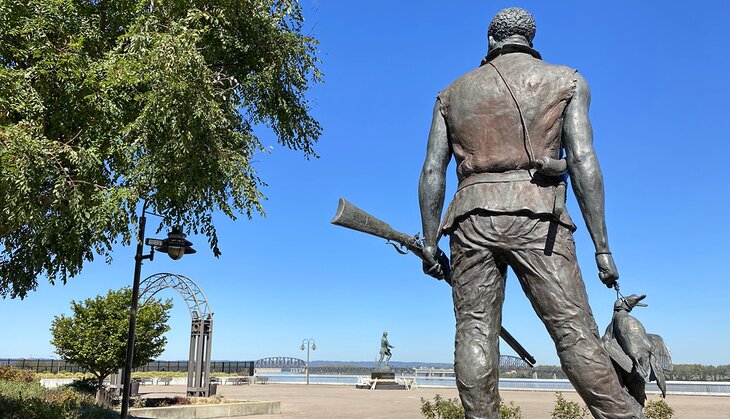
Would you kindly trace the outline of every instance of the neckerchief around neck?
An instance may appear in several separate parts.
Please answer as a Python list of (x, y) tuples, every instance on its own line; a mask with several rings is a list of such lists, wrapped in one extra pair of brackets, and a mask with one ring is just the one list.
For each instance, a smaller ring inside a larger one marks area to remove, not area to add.
[(542, 59), (542, 58), (539, 52), (529, 46), (517, 44), (508, 44), (494, 49), (488, 52), (486, 56), (481, 62), (480, 66), (484, 65), (496, 58), (497, 56), (512, 53), (525, 53), (529, 54), (538, 59)]

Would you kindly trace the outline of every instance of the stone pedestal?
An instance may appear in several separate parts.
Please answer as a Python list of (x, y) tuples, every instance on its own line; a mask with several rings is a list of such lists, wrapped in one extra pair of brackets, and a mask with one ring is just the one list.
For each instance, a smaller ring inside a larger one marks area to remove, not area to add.
[(392, 372), (375, 371), (371, 373), (371, 379), (375, 379), (382, 380), (380, 379), (391, 380), (395, 380), (395, 373), (393, 372)]
[(365, 385), (356, 385), (357, 388), (377, 390), (402, 390), (406, 389), (406, 386), (397, 382), (395, 378), (395, 373), (390, 371), (375, 371), (371, 373), (371, 377), (369, 383)]

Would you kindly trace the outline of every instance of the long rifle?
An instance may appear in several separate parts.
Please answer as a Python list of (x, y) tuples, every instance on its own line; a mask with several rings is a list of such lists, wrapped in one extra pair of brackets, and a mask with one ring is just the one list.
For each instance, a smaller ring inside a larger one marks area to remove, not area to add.
[[(448, 259), (444, 253), (439, 249), (435, 261), (432, 256), (424, 251), (423, 244), (418, 235), (410, 236), (394, 229), (388, 224), (357, 207), (341, 197), (336, 214), (331, 223), (340, 226), (376, 236), (385, 239), (401, 254), (412, 253), (429, 264), (440, 263), (443, 269), (445, 280), (450, 284), (450, 273)], [(506, 330), (502, 327), (500, 331), (500, 337), (532, 368), (536, 362), (535, 358)]]

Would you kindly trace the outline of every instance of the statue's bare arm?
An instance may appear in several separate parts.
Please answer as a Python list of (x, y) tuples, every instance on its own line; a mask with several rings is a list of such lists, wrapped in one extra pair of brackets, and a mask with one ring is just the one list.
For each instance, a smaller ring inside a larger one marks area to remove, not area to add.
[(565, 111), (562, 137), (565, 150), (572, 187), (575, 194), (588, 230), (596, 250), (596, 261), (599, 271), (599, 276), (602, 282), (611, 288), (619, 278), (618, 272), (609, 249), (605, 218), (604, 187), (602, 173), (594, 150), (592, 128), (588, 114), (590, 103), (590, 90), (586, 81), (578, 74), (578, 78), (575, 92)]
[[(436, 255), (438, 242), (438, 230), (444, 203), (446, 183), (446, 172), (451, 156), (451, 150), (448, 141), (446, 123), (440, 109), (440, 103), (438, 99), (434, 107), (431, 127), (428, 139), (426, 158), (421, 172), (418, 190), (424, 240), (425, 250), (432, 255)], [(435, 277), (440, 277), (443, 273), (439, 264), (431, 266), (424, 265), (424, 272)]]

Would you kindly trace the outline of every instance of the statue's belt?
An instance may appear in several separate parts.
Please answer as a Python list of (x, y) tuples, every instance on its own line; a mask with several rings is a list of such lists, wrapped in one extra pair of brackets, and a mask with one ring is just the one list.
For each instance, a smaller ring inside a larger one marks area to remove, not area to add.
[(493, 173), (488, 172), (471, 174), (459, 182), (457, 192), (469, 186), (486, 183), (498, 183), (528, 181), (541, 185), (548, 186), (556, 186), (556, 191), (553, 210), (554, 217), (560, 217), (565, 208), (566, 195), (567, 191), (566, 188), (565, 175), (557, 176), (547, 176), (535, 171), (525, 170), (514, 170), (510, 171)]
[(460, 181), (458, 187), (458, 191), (468, 186), (483, 183), (499, 183), (506, 182), (529, 181), (536, 183), (548, 185), (556, 185), (565, 180), (560, 176), (547, 176), (535, 171), (523, 170), (514, 170), (510, 171), (502, 172), (493, 173), (495, 172), (474, 173), (467, 176)]

